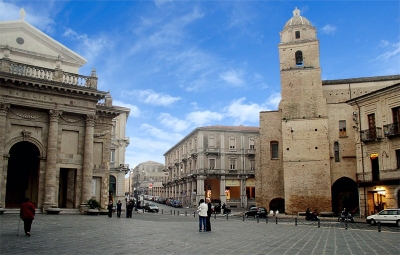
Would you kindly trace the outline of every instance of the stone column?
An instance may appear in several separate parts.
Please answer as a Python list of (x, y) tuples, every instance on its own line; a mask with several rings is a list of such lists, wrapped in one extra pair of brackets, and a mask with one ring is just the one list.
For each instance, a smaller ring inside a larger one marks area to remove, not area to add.
[(220, 196), (221, 204), (226, 203), (226, 192), (225, 194), (226, 187), (226, 183), (225, 176), (220, 176), (221, 180), (220, 178)]
[[(6, 128), (7, 116), (7, 112), (10, 106), (9, 104), (5, 104), (1, 103), (0, 106), (0, 161), (0, 208), (2, 208), (5, 203), (5, 199), (6, 185), (5, 178), (2, 177), (7, 175), (6, 174), (7, 168), (4, 168), (4, 165), (9, 165), (4, 161), (7, 160), (8, 162), (8, 159), (2, 157), (5, 153), (4, 149), (5, 145), (5, 136)], [(3, 171), (5, 171), (4, 175)]]
[(204, 182), (205, 176), (201, 175), (200, 174), (197, 178), (197, 193), (196, 204), (197, 206), (200, 200), (201, 199), (205, 199), (204, 186)]
[(192, 182), (191, 184), (192, 180), (190, 179), (188, 179), (186, 185), (186, 195), (187, 205), (190, 209), (191, 206), (192, 200)]
[(84, 154), (83, 162), (82, 177), (82, 183), (81, 187), (82, 187), (81, 195), (82, 199), (81, 204), (81, 214), (85, 210), (87, 206), (87, 202), (92, 196), (92, 183), (93, 161), (93, 145), (94, 127), (96, 116), (94, 115), (86, 115), (86, 122)]
[(55, 199), (56, 193), (56, 187), (59, 187), (56, 184), (57, 159), (57, 151), (58, 135), (59, 119), (59, 115), (62, 111), (54, 110), (49, 110), (49, 127), (47, 141), (46, 165), (45, 176), (45, 185), (44, 194), (43, 213), (50, 207), (56, 207)]
[(241, 207), (243, 208), (247, 208), (247, 203), (246, 186), (246, 179), (245, 177), (241, 177), (241, 193), (240, 191), (241, 199)]

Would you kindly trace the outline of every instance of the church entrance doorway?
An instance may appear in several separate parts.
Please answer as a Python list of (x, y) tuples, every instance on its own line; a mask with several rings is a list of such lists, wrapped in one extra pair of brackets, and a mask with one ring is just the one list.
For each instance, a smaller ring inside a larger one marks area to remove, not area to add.
[(358, 213), (359, 211), (359, 198), (357, 185), (355, 181), (347, 177), (343, 177), (334, 182), (332, 189), (332, 209), (334, 213), (339, 214), (345, 207), (347, 212)]
[(64, 168), (60, 168), (59, 183), (59, 203), (58, 207), (61, 208), (75, 208), (75, 204), (76, 192), (75, 188), (76, 186), (76, 169)]
[(38, 202), (38, 194), (39, 172), (40, 161), (39, 159), (40, 153), (37, 147), (32, 143), (24, 141), (16, 144), (11, 148), (9, 154), (7, 174), (6, 197), (5, 204), (6, 208), (19, 208), (24, 197), (29, 197), (36, 207)]

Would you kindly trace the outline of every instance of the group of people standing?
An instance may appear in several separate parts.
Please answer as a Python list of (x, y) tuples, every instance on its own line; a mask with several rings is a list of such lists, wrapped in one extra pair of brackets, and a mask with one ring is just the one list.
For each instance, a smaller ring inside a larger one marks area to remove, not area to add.
[(207, 232), (211, 231), (211, 224), (210, 220), (212, 213), (212, 209), (211, 202), (210, 198), (206, 198), (206, 200), (202, 199), (201, 198), (200, 203), (197, 211), (199, 215), (199, 232), (203, 232), (201, 231)]

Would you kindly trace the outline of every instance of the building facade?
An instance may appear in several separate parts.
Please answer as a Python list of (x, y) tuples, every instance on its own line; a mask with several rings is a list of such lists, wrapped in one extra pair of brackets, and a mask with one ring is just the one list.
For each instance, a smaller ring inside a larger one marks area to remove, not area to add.
[(113, 202), (114, 206), (119, 199), (121, 202), (125, 203), (125, 175), (130, 171), (129, 164), (125, 164), (125, 155), (126, 149), (130, 142), (129, 137), (126, 137), (126, 123), (129, 117), (130, 109), (124, 107), (114, 106), (121, 112), (118, 116), (114, 118), (112, 122), (111, 139), (110, 169), (109, 192), (109, 197)]
[(147, 161), (139, 164), (134, 168), (132, 169), (130, 177), (130, 182), (132, 186), (131, 189), (138, 195), (142, 194), (146, 195), (159, 196), (163, 196), (163, 188), (162, 183), (168, 173), (164, 173), (164, 164), (152, 161)]
[(308, 207), (323, 212), (340, 212), (344, 207), (352, 211), (360, 212), (361, 216), (365, 216), (365, 212), (359, 209), (360, 199), (357, 181), (357, 165), (356, 142), (357, 130), (353, 127), (355, 122), (353, 114), (354, 109), (347, 101), (370, 92), (398, 83), (400, 79), (400, 75), (324, 81), (321, 78), (321, 72), (319, 52), (319, 41), (316, 35), (316, 28), (312, 26), (308, 19), (300, 15), (300, 11), (296, 8), (293, 12), (293, 17), (288, 20), (280, 34), (280, 42), (278, 46), (280, 62), (281, 92), (281, 100), (278, 111), (260, 112), (260, 138), (257, 142), (256, 166), (256, 201), (258, 205), (290, 214), (294, 214), (305, 211)]
[(164, 154), (165, 160), (165, 167), (164, 171), (168, 173), (168, 177), (164, 182), (165, 192), (164, 197), (173, 198), (181, 200), (184, 206), (190, 207), (197, 205), (202, 198), (209, 197), (215, 203), (226, 203), (228, 207), (246, 207), (249, 203), (253, 204), (255, 201), (255, 183), (254, 179), (255, 167), (255, 141), (259, 135), (259, 127), (233, 126), (209, 126), (207, 127), (199, 127), (194, 130)]
[(353, 124), (356, 131), (357, 174), (356, 181), (359, 187), (360, 201), (360, 210), (365, 211), (368, 216), (387, 208), (400, 208), (400, 83), (395, 84), (352, 99), (347, 102), (354, 107), (354, 116), (357, 121)]
[(73, 210), (84, 213), (88, 207), (86, 202), (94, 196), (105, 208), (109, 199), (110, 159), (112, 121), (124, 111), (113, 106), (109, 93), (97, 90), (97, 77), (95, 69), (90, 76), (78, 75), (79, 68), (86, 63), (85, 59), (32, 26), (24, 20), (25, 13), (22, 8), (20, 20), (0, 22), (0, 152), (2, 156), (0, 160), (0, 207), (11, 208), (19, 208), (22, 199), (28, 195), (36, 207), (45, 211), (49, 208), (57, 208)]

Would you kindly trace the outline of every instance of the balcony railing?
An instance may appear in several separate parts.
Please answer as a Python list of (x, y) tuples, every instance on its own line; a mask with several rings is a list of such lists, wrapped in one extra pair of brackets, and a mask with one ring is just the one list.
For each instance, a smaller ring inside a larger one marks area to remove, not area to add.
[(396, 123), (388, 124), (383, 126), (384, 136), (387, 137), (392, 137), (400, 135), (400, 122), (394, 122)]
[(3, 59), (0, 64), (0, 70), (15, 75), (44, 80), (49, 81), (54, 81), (63, 83), (69, 85), (79, 86), (97, 89), (98, 78), (95, 69), (93, 69), (91, 76), (85, 76), (77, 74), (65, 72), (60, 69), (51, 69), (35, 66), (18, 63), (8, 60)]
[(219, 155), (220, 149), (218, 148), (206, 148), (206, 155)]
[(374, 127), (376, 128), (372, 128), (365, 130), (360, 131), (361, 139), (362, 142), (374, 141), (378, 139), (382, 139), (383, 138), (382, 133), (382, 128), (378, 127)]

